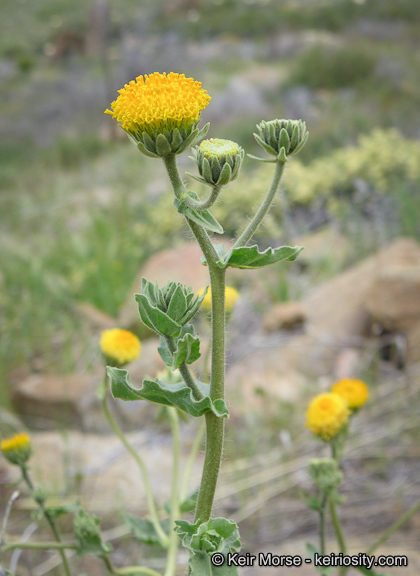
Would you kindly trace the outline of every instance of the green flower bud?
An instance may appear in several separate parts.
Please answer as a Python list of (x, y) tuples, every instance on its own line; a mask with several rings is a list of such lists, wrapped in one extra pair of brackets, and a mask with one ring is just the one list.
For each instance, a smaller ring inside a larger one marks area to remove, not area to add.
[(339, 486), (343, 480), (343, 475), (335, 459), (325, 458), (323, 459), (312, 459), (309, 461), (308, 470), (310, 475), (323, 492), (330, 492)]
[(223, 186), (236, 179), (238, 175), (244, 156), (244, 150), (237, 144), (233, 141), (216, 138), (202, 141), (199, 147), (193, 149), (192, 151), (199, 171), (200, 177), (194, 177), (198, 180), (212, 186)]
[(144, 278), (142, 280), (142, 294), (136, 294), (135, 297), (138, 304), (140, 316), (144, 324), (162, 336), (173, 337), (178, 337), (181, 333), (182, 327), (189, 322), (198, 311), (202, 302), (207, 292), (207, 288), (202, 296), (196, 296), (190, 287), (185, 286), (180, 283), (172, 282), (167, 283), (161, 290), (157, 283), (153, 284)]
[(301, 120), (292, 120), (277, 119), (267, 122), (263, 121), (257, 125), (258, 134), (253, 133), (256, 140), (264, 149), (268, 153), (277, 157), (280, 161), (285, 162), (288, 155), (296, 154), (303, 148), (308, 138), (309, 134), (306, 129), (306, 124)]

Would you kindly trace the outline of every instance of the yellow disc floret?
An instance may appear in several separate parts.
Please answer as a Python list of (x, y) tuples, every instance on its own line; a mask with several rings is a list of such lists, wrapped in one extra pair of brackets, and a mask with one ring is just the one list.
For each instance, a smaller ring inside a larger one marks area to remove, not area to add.
[(5, 457), (13, 464), (24, 465), (29, 458), (32, 452), (31, 440), (26, 433), (20, 433), (8, 438), (6, 438), (1, 441), (0, 448)]
[(122, 366), (136, 359), (139, 355), (141, 351), (141, 343), (137, 336), (131, 332), (123, 329), (114, 328), (102, 332), (100, 342), (101, 349), (108, 362), (118, 366)]
[(148, 76), (140, 76), (122, 88), (116, 101), (112, 103), (112, 111), (106, 109), (106, 113), (111, 114), (121, 125), (123, 129), (133, 132), (153, 132), (167, 130), (186, 126), (198, 120), (200, 113), (208, 104), (211, 99), (206, 90), (201, 88), (201, 83), (191, 78), (186, 78), (184, 74), (170, 73), (169, 74), (156, 72)]
[[(233, 307), (239, 297), (239, 292), (234, 288), (230, 286), (225, 286), (225, 310), (230, 311)], [(201, 306), (205, 308), (211, 308), (211, 289), (209, 286), (207, 293), (202, 302)], [(198, 296), (201, 296), (204, 292), (204, 287), (198, 291)]]
[(346, 400), (350, 409), (354, 410), (359, 408), (365, 404), (369, 397), (369, 393), (367, 385), (363, 381), (356, 379), (346, 378), (337, 382), (332, 386), (331, 391)]
[(347, 425), (350, 412), (346, 401), (341, 397), (333, 393), (325, 393), (317, 396), (312, 400), (306, 413), (306, 426), (311, 430), (313, 434), (322, 438), (327, 441), (332, 439)]

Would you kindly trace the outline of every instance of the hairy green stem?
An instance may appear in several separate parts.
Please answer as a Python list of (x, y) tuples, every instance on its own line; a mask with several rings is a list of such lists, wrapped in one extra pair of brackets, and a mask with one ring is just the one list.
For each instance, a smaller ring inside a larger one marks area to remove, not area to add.
[[(179, 371), (186, 385), (192, 390), (194, 398), (197, 400), (199, 400), (204, 397), (197, 385), (186, 362), (183, 362), (179, 367)], [(174, 355), (176, 348), (173, 338), (167, 337), (165, 339), (169, 350)]]
[[(218, 256), (205, 229), (188, 218), (186, 219), (194, 235), (197, 240), (206, 259), (210, 274), (212, 298), (212, 360), (210, 396), (213, 401), (217, 399), (224, 399), (225, 353), (225, 269), (220, 269), (217, 264)], [(215, 492), (222, 458), (224, 435), (224, 419), (217, 417), (212, 411), (205, 414), (207, 435), (206, 442), (205, 459), (197, 503), (195, 521), (202, 523), (208, 521), (211, 515)], [(170, 180), (177, 198), (181, 198), (186, 191), (178, 172), (175, 155), (171, 154), (163, 159)]]
[[(225, 358), (225, 269), (220, 269), (214, 261), (208, 260), (211, 282), (212, 306), (212, 351), (210, 396), (213, 401), (224, 398)], [(195, 521), (203, 523), (208, 521), (211, 515), (216, 487), (222, 458), (224, 437), (224, 419), (217, 417), (212, 411), (205, 414), (206, 422), (206, 444), (205, 459), (202, 478), (197, 501)]]
[(36, 542), (22, 542), (18, 541), (10, 543), (4, 545), (3, 549), (4, 553), (15, 549), (52, 550), (77, 549), (78, 545), (75, 543), (58, 542), (54, 541)]
[(170, 503), (171, 507), (170, 514), (170, 533), (166, 567), (164, 576), (175, 576), (177, 565), (177, 556), (179, 540), (178, 535), (174, 532), (175, 524), (175, 520), (180, 516), (179, 505), (178, 485), (179, 479), (180, 451), (180, 439), (179, 420), (176, 408), (168, 407), (167, 412), (170, 420), (173, 442), (173, 463), (172, 468), (171, 491)]
[(284, 168), (285, 162), (277, 160), (275, 171), (270, 189), (259, 209), (247, 227), (234, 244), (233, 248), (237, 248), (245, 246), (250, 240), (268, 212), (280, 183)]
[[(44, 504), (41, 500), (36, 498), (34, 494), (35, 489), (29, 476), (27, 469), (24, 464), (21, 468), (23, 478), (31, 491), (33, 497), (42, 512), (50, 527), (54, 537), (57, 543), (62, 544), (61, 538), (58, 531), (53, 518), (49, 513)], [(71, 576), (71, 573), (68, 561), (64, 551), (60, 546), (59, 551), (63, 566), (66, 576)]]
[(221, 185), (216, 185), (218, 186), (214, 186), (210, 195), (206, 200), (202, 201), (198, 201), (191, 197), (188, 192), (184, 192), (177, 196), (179, 200), (185, 204), (189, 208), (199, 211), (207, 210), (215, 203), (221, 190)]
[(168, 546), (168, 537), (163, 530), (159, 518), (151, 487), (148, 473), (145, 464), (139, 454), (131, 445), (122, 431), (117, 424), (109, 410), (107, 403), (107, 375), (105, 375), (104, 384), (105, 390), (101, 402), (103, 412), (111, 428), (116, 435), (136, 462), (141, 472), (145, 489), (148, 508), (153, 525), (164, 547)]
[[(347, 550), (340, 521), (337, 512), (335, 504), (333, 497), (330, 497), (330, 513), (333, 525), (340, 551), (343, 555), (347, 555)], [(342, 567), (339, 572), (339, 576), (343, 576), (346, 572), (345, 567)]]

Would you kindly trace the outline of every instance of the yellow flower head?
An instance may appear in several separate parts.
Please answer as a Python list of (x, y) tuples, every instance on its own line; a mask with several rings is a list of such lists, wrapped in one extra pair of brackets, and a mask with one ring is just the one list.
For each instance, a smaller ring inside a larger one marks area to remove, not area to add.
[(136, 335), (129, 331), (122, 329), (114, 328), (102, 332), (100, 342), (101, 349), (108, 362), (112, 363), (115, 366), (122, 366), (136, 359), (139, 355), (141, 351), (141, 344)]
[(29, 458), (32, 452), (31, 442), (29, 436), (25, 433), (20, 433), (8, 438), (6, 438), (1, 441), (0, 448), (6, 458), (12, 463), (22, 466)]
[(347, 425), (350, 412), (346, 401), (341, 397), (333, 393), (326, 393), (316, 396), (310, 403), (306, 413), (306, 426), (311, 430), (314, 435), (322, 438), (327, 441), (332, 439)]
[(148, 76), (140, 76), (122, 88), (116, 101), (112, 103), (112, 111), (108, 110), (105, 112), (118, 120), (124, 130), (131, 132), (161, 132), (175, 128), (185, 127), (197, 121), (201, 112), (208, 104), (211, 98), (201, 87), (201, 83), (191, 78), (186, 78), (184, 74), (170, 73), (169, 74), (156, 72)]
[[(239, 297), (239, 292), (234, 288), (230, 286), (225, 286), (225, 310), (230, 311), (233, 307)], [(211, 308), (211, 289), (209, 286), (207, 293), (202, 302), (201, 306), (205, 308)], [(201, 296), (204, 292), (204, 287), (198, 291), (198, 296)]]
[(350, 409), (354, 410), (359, 408), (365, 404), (369, 397), (369, 393), (367, 385), (363, 381), (356, 379), (346, 378), (337, 382), (332, 386), (331, 391), (346, 400)]

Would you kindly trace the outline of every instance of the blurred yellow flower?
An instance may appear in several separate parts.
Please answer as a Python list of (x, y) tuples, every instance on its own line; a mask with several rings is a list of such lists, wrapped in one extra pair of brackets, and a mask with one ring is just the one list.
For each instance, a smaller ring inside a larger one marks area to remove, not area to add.
[[(239, 297), (239, 292), (234, 288), (230, 286), (225, 286), (225, 310), (230, 311), (233, 307)], [(201, 306), (205, 308), (211, 308), (211, 289), (209, 286), (207, 293), (202, 302)], [(205, 288), (203, 288), (198, 291), (198, 296), (201, 296), (204, 292)]]
[(0, 448), (6, 458), (13, 464), (22, 465), (28, 460), (32, 452), (31, 440), (26, 433), (20, 433), (8, 438), (6, 438), (1, 441)]
[(347, 425), (350, 412), (346, 401), (338, 395), (333, 393), (326, 393), (316, 396), (310, 403), (306, 413), (306, 427), (310, 429), (314, 435), (322, 438), (327, 441), (332, 439)]
[(346, 400), (349, 408), (353, 410), (359, 408), (365, 404), (369, 397), (369, 393), (367, 385), (363, 381), (356, 379), (346, 378), (337, 382), (332, 386), (331, 391)]
[(105, 113), (110, 114), (120, 123), (123, 129), (133, 132), (143, 132), (147, 133), (185, 127), (197, 121), (200, 113), (208, 104), (211, 99), (206, 90), (201, 88), (201, 83), (191, 78), (186, 78), (184, 74), (170, 73), (169, 74), (156, 72), (148, 76), (140, 76), (122, 88), (116, 101), (111, 104), (112, 111), (106, 109)]
[(123, 329), (114, 328), (102, 332), (100, 342), (101, 349), (108, 362), (109, 362), (117, 366), (122, 366), (136, 359), (139, 355), (141, 351), (141, 343), (137, 336), (131, 332)]

